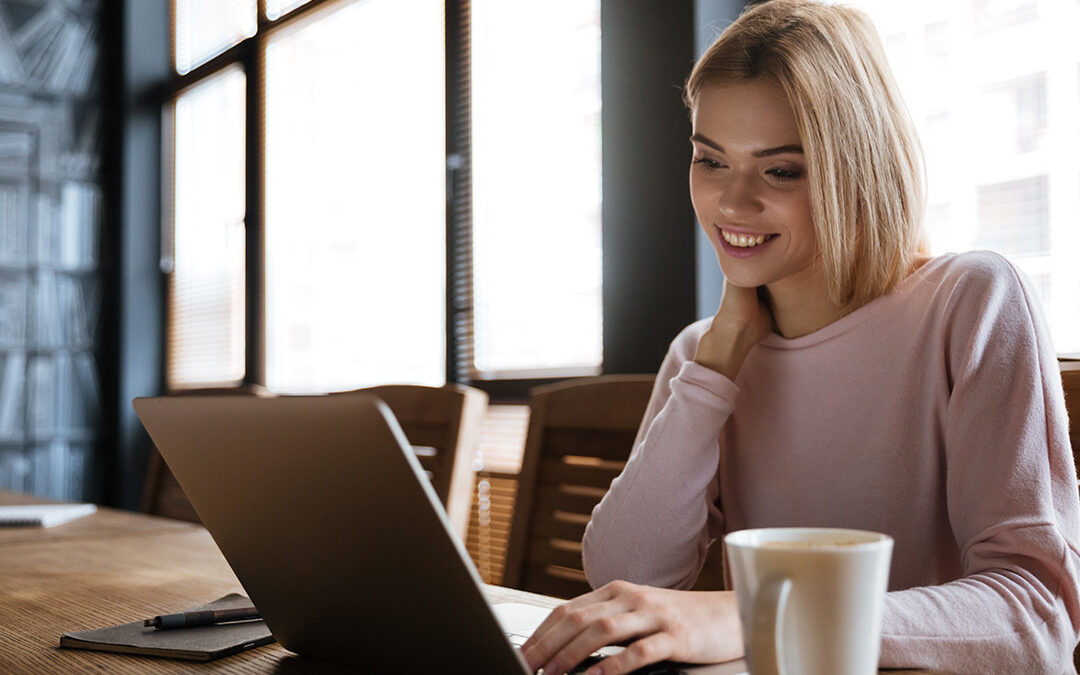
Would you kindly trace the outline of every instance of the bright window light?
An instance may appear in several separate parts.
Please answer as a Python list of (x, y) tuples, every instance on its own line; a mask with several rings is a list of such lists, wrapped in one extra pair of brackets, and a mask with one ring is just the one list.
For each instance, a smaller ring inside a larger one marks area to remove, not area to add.
[(246, 79), (240, 67), (232, 67), (195, 85), (177, 97), (174, 114), (174, 201), (172, 271), (169, 277), (169, 351), (167, 380), (170, 388), (225, 384), (241, 380), (245, 371), (244, 193), (245, 177), (245, 97)]
[(245, 39), (254, 35), (256, 31), (256, 0), (174, 0), (175, 40), (175, 61), (177, 73), (185, 74)]
[(1073, 35), (1080, 22), (1080, 3), (1057, 0), (919, 0), (900, 3), (889, 0), (850, 0), (870, 15), (881, 35), (915, 123), (920, 130), (927, 157), (928, 191), (927, 227), (934, 253), (990, 248), (1008, 257), (1029, 276), (1046, 312), (1055, 347), (1060, 353), (1080, 353), (1080, 268), (1074, 260), (1080, 247), (1080, 179), (1075, 158), (1080, 152), (1080, 98), (1077, 75), (1080, 62), (1080, 44)]
[(598, 373), (602, 361), (601, 261), (600, 16), (599, 0), (555, 0), (543, 3), (472, 0), (472, 94), (474, 357), (473, 376), (481, 377)]
[(275, 20), (310, 1), (311, 0), (266, 0), (266, 10), (267, 18), (271, 20)]
[(438, 384), (445, 382), (445, 72), (443, 3), (439, 0), (367, 0), (339, 5), (272, 35), (266, 49), (266, 371), (268, 388), (283, 392), (335, 391), (388, 382)]

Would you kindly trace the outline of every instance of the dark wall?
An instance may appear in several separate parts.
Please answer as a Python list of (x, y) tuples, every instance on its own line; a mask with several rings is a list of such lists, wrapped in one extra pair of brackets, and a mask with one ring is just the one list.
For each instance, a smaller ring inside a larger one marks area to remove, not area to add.
[(114, 151), (117, 159), (116, 222), (112, 242), (118, 264), (113, 277), (113, 339), (109, 344), (114, 384), (107, 405), (112, 418), (113, 452), (109, 467), (111, 504), (136, 510), (140, 504), (149, 441), (130, 403), (134, 397), (158, 394), (163, 390), (164, 339), (163, 284), (159, 263), (161, 248), (161, 106), (170, 77), (168, 0), (124, 0), (110, 18), (119, 24), (120, 49), (115, 55), (115, 67), (119, 75), (116, 91), (119, 117)]
[(695, 317), (695, 265), (694, 218), (689, 199), (687, 175), (690, 127), (681, 98), (681, 86), (694, 60), (694, 1), (617, 0), (602, 4), (603, 279), (604, 367), (605, 373), (656, 372), (672, 338)]

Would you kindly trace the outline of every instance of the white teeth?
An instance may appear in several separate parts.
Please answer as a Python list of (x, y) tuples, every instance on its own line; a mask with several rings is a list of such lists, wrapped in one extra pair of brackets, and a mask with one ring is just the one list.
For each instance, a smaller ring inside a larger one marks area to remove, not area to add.
[(733, 234), (721, 229), (721, 234), (725, 241), (733, 246), (746, 248), (747, 247), (753, 247), (762, 244), (769, 238), (768, 235), (749, 236), (744, 234)]

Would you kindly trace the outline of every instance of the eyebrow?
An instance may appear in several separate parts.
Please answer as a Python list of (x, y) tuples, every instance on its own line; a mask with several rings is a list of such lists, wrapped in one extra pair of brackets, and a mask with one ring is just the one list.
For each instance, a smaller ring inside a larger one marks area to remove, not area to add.
[[(803, 154), (803, 149), (800, 145), (792, 144), (785, 145), (756, 151), (751, 155), (756, 158), (767, 157), (783, 154)], [(725, 152), (722, 146), (700, 134), (693, 134), (690, 139), (693, 142), (697, 142), (710, 147), (722, 153)]]

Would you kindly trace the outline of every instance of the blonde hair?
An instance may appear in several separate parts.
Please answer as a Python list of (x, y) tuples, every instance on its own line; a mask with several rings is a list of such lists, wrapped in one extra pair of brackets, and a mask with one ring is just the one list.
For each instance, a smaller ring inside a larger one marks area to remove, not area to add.
[(867, 15), (855, 9), (808, 0), (770, 0), (747, 10), (722, 33), (696, 64), (685, 85), (684, 100), (692, 109), (703, 86), (767, 78), (781, 88), (795, 115), (806, 159), (813, 221), (832, 300), (840, 305), (860, 304), (891, 291), (911, 270), (916, 256), (924, 249), (921, 233), (925, 189), (921, 146), (887, 62), (879, 37)]

